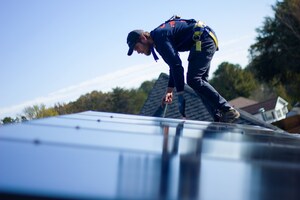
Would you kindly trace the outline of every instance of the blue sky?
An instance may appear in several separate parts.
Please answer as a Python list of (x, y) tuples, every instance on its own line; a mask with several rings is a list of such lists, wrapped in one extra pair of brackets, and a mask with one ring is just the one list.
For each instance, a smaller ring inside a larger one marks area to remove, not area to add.
[[(176, 13), (184, 18), (192, 18), (203, 21), (214, 29), (219, 39), (220, 49), (214, 56), (210, 73), (210, 78), (221, 62), (225, 61), (235, 64), (240, 64), (243, 68), (248, 62), (248, 47), (255, 42), (256, 29), (262, 26), (265, 17), (274, 15), (270, 5), (275, 5), (276, 0), (250, 0), (242, 1), (238, 0), (216, 1), (163, 1), (109, 0), (105, 1), (101, 0), (0, 0), (0, 56), (1, 80), (0, 119), (9, 116), (14, 117), (21, 113), (25, 107), (43, 103), (48, 107), (58, 103), (66, 103), (76, 100), (79, 96), (95, 90), (106, 92), (117, 86), (125, 88), (138, 88), (143, 81), (157, 78), (161, 72), (168, 73), (168, 67), (161, 59), (156, 63), (153, 58), (135, 54), (130, 57), (126, 55), (128, 48), (126, 42), (127, 33), (134, 29), (142, 29), (150, 31)], [(185, 69), (187, 53), (182, 53), (181, 56)]]

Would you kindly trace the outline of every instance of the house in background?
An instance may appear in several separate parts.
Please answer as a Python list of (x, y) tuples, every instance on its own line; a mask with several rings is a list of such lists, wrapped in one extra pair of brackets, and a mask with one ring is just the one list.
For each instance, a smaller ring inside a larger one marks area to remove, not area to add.
[(271, 99), (244, 107), (239, 108), (249, 113), (258, 119), (262, 120), (268, 123), (272, 123), (281, 120), (285, 118), (288, 112), (288, 102), (283, 99), (284, 98), (278, 97), (276, 97)]
[(274, 125), (290, 133), (300, 133), (300, 104), (299, 102), (295, 104), (295, 105), (291, 110), (291, 111), (287, 113), (287, 117), (283, 119), (272, 123)]

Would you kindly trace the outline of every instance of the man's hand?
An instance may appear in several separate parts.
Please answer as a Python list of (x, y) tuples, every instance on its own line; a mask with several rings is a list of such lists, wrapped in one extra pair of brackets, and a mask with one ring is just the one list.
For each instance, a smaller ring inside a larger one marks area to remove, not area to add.
[(166, 93), (163, 97), (162, 102), (162, 107), (166, 104), (171, 104), (173, 99), (173, 89), (175, 88), (168, 87)]
[(173, 93), (171, 92), (167, 93), (166, 93), (162, 100), (162, 105), (167, 104), (171, 104), (173, 99)]

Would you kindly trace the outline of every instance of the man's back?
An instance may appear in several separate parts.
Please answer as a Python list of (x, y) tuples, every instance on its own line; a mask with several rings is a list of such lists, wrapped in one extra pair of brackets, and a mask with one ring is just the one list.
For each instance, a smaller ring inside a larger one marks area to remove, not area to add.
[(166, 48), (160, 45), (162, 45), (166, 44), (166, 40), (170, 44), (171, 44), (175, 51), (186, 51), (190, 50), (190, 49), (193, 44), (192, 35), (193, 37), (193, 29), (196, 22), (195, 20), (191, 20), (175, 19), (177, 20), (173, 20), (165, 22), (155, 29), (150, 33), (153, 40), (156, 45), (156, 49), (159, 51), (160, 48)]

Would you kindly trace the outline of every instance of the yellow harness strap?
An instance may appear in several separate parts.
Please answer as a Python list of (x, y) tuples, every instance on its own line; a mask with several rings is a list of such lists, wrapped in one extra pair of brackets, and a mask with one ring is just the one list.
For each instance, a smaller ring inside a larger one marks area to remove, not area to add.
[(208, 33), (210, 36), (214, 41), (217, 48), (218, 50), (218, 42), (217, 38), (213, 32), (207, 29), (206, 28), (205, 30), (206, 26), (202, 21), (199, 21), (195, 24), (194, 29), (197, 31), (194, 31), (193, 38), (194, 42), (195, 40), (196, 47), (196, 51), (201, 51), (201, 36), (204, 31), (208, 31)]
[(211, 36), (214, 41), (217, 48), (218, 50), (218, 42), (217, 38), (213, 32), (211, 31), (209, 31), (209, 35)]
[(195, 31), (193, 35), (193, 39), (195, 42), (196, 47), (196, 51), (201, 51), (201, 40), (200, 39), (203, 32), (201, 31)]

